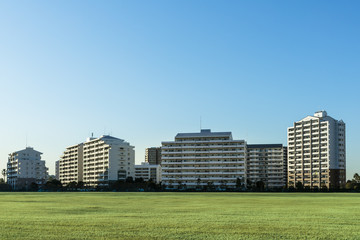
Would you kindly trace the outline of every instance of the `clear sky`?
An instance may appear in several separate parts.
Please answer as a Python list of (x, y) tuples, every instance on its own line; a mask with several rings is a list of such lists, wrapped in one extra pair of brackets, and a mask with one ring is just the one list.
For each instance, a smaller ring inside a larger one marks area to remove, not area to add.
[(55, 163), (67, 146), (82, 142), (93, 132), (95, 137), (106, 133), (124, 139), (135, 146), (137, 164), (144, 160), (145, 147), (160, 146), (161, 141), (172, 140), (178, 132), (199, 132), (199, 120), (201, 115), (203, 128), (210, 128), (214, 131), (231, 131), (235, 139), (245, 139), (249, 143), (286, 143), (287, 128), (300, 119), (319, 110), (325, 110), (336, 119), (343, 119), (347, 125), (347, 174), (349, 179), (355, 172), (360, 172), (360, 154), (357, 150), (360, 145), (360, 113), (359, 109), (360, 97), (360, 1), (355, 1), (177, 1), (0, 1), (0, 135), (0, 167), (5, 169), (8, 154), (26, 147), (26, 137), (29, 145), (42, 152), (52, 175)]

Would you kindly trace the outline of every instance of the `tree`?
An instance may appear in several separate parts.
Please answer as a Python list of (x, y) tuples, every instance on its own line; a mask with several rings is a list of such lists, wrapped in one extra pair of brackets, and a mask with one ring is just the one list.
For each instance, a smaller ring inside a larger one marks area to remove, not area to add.
[(303, 186), (302, 181), (301, 183), (300, 181), (296, 183), (296, 186), (295, 186), (298, 191), (302, 191), (304, 189)]
[(61, 189), (62, 189), (62, 183), (58, 180), (54, 179), (50, 181), (45, 182), (44, 189), (51, 191), (57, 191)]
[(6, 171), (7, 173), (6, 169), (2, 169), (2, 173), (4, 181), (5, 181)]
[(84, 182), (82, 181), (80, 181), (78, 182), (76, 187), (82, 189), (80, 188), (84, 188)]
[(236, 188), (240, 189), (242, 184), (242, 180), (238, 177), (236, 180)]
[(355, 173), (353, 177), (353, 181), (356, 183), (360, 183), (360, 177), (358, 173)]
[(133, 177), (130, 176), (126, 178), (125, 182), (128, 183), (133, 183), (134, 182)]
[(208, 190), (212, 191), (213, 189), (214, 191), (214, 183), (209, 181), (207, 184)]
[(30, 185), (30, 189), (28, 190), (33, 191), (38, 191), (38, 184), (34, 182), (33, 181)]
[(201, 188), (201, 181), (200, 176), (197, 180), (197, 189), (200, 190)]
[(256, 185), (256, 189), (260, 191), (264, 191), (265, 185), (266, 184), (262, 181), (257, 181), (255, 185)]

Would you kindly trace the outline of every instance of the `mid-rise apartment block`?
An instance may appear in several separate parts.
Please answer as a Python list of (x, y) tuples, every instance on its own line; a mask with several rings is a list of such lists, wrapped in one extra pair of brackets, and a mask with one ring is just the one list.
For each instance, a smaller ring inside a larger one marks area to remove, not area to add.
[(139, 179), (141, 178), (145, 181), (150, 181), (150, 180), (158, 184), (159, 183), (161, 182), (161, 166), (159, 165), (153, 165), (146, 162), (145, 163), (141, 163), (141, 165), (135, 165), (135, 179)]
[(337, 120), (327, 115), (326, 111), (319, 111), (312, 116), (308, 116), (298, 122), (294, 122), (293, 127), (288, 128), (288, 186), (294, 186), (300, 181), (303, 186), (313, 188), (317, 187), (338, 188), (345, 185), (346, 156), (345, 139), (345, 123), (341, 120)]
[(66, 185), (72, 182), (78, 182), (83, 181), (83, 144), (81, 143), (82, 144), (78, 144), (71, 146), (67, 147), (60, 159), (59, 162), (59, 179), (63, 185)]
[(265, 188), (283, 188), (286, 184), (286, 175), (287, 167), (286, 148), (281, 144), (247, 144), (247, 178), (248, 184), (254, 186), (258, 182), (262, 182)]
[(134, 147), (124, 140), (110, 136), (105, 135), (98, 138), (89, 138), (83, 143), (68, 147), (64, 153), (60, 161), (60, 181), (64, 184), (74, 181), (78, 182), (82, 181), (86, 187), (107, 187), (110, 181), (125, 180), (129, 177), (135, 178), (134, 170), (135, 160), (135, 154)]
[(47, 178), (48, 174), (48, 169), (45, 165), (45, 161), (41, 159), (42, 152), (37, 151), (30, 147), (27, 147), (26, 149), (14, 152), (9, 155), (7, 165), (7, 183), (12, 186), (13, 190), (26, 190), (30, 188), (32, 183), (40, 185), (44, 184)]
[(135, 154), (134, 147), (124, 140), (109, 136), (104, 136), (94, 139), (90, 138), (84, 144), (84, 151), (83, 180), (85, 185), (90, 187), (103, 186), (108, 186), (109, 181), (126, 180), (126, 178), (130, 177), (134, 178)]
[(151, 165), (157, 165), (161, 164), (161, 147), (150, 147), (152, 148), (147, 148), (145, 151), (145, 162), (149, 163)]
[(231, 132), (211, 132), (211, 130), (202, 130), (198, 133), (180, 133), (175, 136), (175, 141), (166, 141), (162, 142), (162, 184), (168, 187), (176, 187), (180, 185), (186, 185), (187, 188), (194, 188), (198, 186), (204, 186), (208, 185), (217, 186), (223, 186), (229, 188), (235, 188), (239, 179), (245, 186), (246, 182), (246, 142), (243, 140), (233, 140)]

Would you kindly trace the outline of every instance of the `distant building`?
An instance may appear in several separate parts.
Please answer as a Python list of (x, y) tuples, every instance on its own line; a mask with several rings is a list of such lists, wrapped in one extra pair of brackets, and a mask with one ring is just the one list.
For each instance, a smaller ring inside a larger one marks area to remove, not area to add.
[(148, 163), (145, 162), (140, 165), (135, 165), (135, 179), (139, 179), (141, 178), (145, 181), (149, 181), (151, 180), (157, 184), (161, 182), (161, 169), (160, 165), (152, 165)]
[(286, 184), (287, 161), (286, 154), (286, 148), (281, 144), (247, 144), (247, 180), (251, 185), (255, 186), (257, 182), (262, 182), (265, 188), (283, 188)]
[(44, 184), (47, 178), (48, 174), (48, 168), (46, 168), (44, 160), (41, 160), (41, 152), (37, 151), (30, 147), (27, 147), (26, 149), (14, 152), (9, 154), (7, 166), (7, 183), (12, 186), (13, 190), (28, 190), (34, 182), (39, 185)]
[(312, 188), (317, 187), (338, 188), (346, 185), (345, 172), (346, 168), (345, 127), (345, 123), (341, 120), (339, 121), (327, 115), (326, 111), (319, 111), (312, 116), (308, 116), (298, 122), (294, 122), (293, 127), (288, 127), (288, 186), (295, 186), (299, 181), (303, 186)]
[(175, 188), (185, 184), (187, 188), (194, 188), (204, 186), (215, 187), (234, 188), (240, 182), (246, 186), (246, 142), (243, 140), (233, 140), (231, 132), (211, 132), (211, 130), (204, 129), (199, 133), (180, 133), (175, 136), (175, 141), (166, 141), (162, 142), (162, 184), (170, 188), (173, 187)]
[(60, 176), (59, 178), (60, 175), (60, 173), (59, 166), (60, 160), (56, 161), (55, 162), (55, 178), (56, 180), (60, 180)]
[(121, 139), (105, 135), (98, 138), (89, 138), (83, 143), (68, 147), (61, 158), (60, 163), (60, 172), (59, 176), (60, 180), (63, 184), (67, 184), (73, 181), (77, 182), (82, 181), (86, 187), (103, 187), (108, 186), (110, 181), (125, 180), (129, 177), (134, 178), (135, 152), (133, 146)]
[(157, 165), (161, 164), (161, 147), (150, 147), (152, 148), (147, 148), (145, 152), (145, 162), (149, 163), (151, 165)]

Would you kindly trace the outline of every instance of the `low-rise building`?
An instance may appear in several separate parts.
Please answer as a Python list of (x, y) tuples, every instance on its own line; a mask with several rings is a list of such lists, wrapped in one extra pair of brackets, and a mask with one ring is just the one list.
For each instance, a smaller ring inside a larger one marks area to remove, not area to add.
[(150, 181), (150, 180), (158, 184), (159, 183), (161, 182), (161, 166), (159, 165), (153, 165), (146, 162), (145, 163), (141, 163), (141, 165), (135, 165), (135, 179), (139, 179), (141, 178), (145, 181)]

